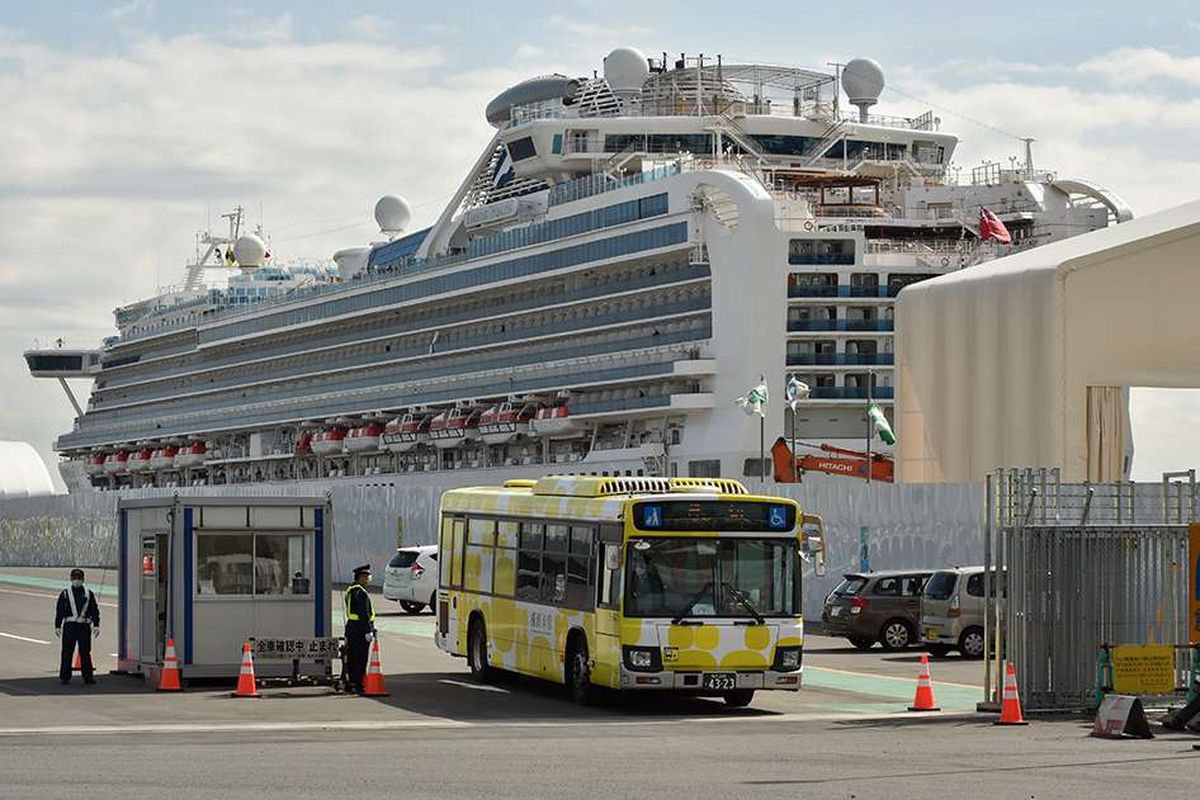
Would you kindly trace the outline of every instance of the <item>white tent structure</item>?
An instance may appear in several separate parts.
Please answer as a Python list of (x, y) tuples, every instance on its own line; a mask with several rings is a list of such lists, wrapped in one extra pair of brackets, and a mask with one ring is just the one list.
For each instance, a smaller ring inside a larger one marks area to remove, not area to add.
[(997, 467), (1060, 467), (1064, 481), (1109, 481), (1127, 478), (1133, 450), (1128, 414), (1128, 387), (1200, 387), (1197, 305), (1200, 298), (1200, 201), (1040, 247), (904, 288), (896, 306), (898, 480), (911, 483), (979, 481)]
[(0, 441), (0, 500), (50, 494), (54, 493), (53, 483), (45, 464), (34, 448), (26, 442), (8, 441)]

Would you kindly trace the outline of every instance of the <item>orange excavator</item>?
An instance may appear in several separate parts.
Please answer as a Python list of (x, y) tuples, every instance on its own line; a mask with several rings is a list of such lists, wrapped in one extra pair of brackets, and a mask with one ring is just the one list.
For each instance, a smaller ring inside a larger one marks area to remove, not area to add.
[(797, 442), (797, 446), (816, 450), (829, 455), (806, 454), (795, 456), (785, 439), (780, 436), (771, 447), (775, 482), (788, 483), (800, 482), (805, 472), (817, 472), (859, 478), (865, 480), (870, 476), (870, 480), (890, 483), (894, 482), (894, 463), (892, 458), (886, 454), (861, 452), (837, 447), (826, 444), (812, 444), (805, 442)]

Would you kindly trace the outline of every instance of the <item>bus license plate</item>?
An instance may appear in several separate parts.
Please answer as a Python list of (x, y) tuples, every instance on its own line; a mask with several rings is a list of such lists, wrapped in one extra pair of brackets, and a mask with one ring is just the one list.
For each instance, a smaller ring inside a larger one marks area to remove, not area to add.
[(728, 691), (737, 689), (736, 673), (707, 673), (703, 675), (703, 688), (721, 691)]

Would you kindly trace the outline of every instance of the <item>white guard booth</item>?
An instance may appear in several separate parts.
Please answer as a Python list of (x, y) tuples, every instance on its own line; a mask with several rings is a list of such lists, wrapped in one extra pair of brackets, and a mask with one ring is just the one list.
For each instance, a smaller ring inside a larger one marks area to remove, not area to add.
[[(143, 674), (149, 682), (157, 682), (168, 638), (173, 638), (183, 678), (237, 677), (244, 643), (250, 639), (318, 638), (333, 636), (330, 596), (331, 512), (326, 498), (294, 498), (178, 497), (133, 499), (119, 502), (118, 599), (118, 671)], [(254, 664), (257, 677), (278, 677), (293, 674), (293, 663), (264, 661)], [(300, 664), (300, 675), (325, 676), (328, 663), (310, 662)]]

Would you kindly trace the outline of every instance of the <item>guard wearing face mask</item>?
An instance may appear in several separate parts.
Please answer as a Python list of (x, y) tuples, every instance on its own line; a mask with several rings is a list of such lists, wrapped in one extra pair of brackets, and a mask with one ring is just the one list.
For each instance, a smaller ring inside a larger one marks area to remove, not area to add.
[(55, 634), (62, 642), (59, 677), (62, 684), (68, 684), (72, 673), (72, 658), (77, 645), (79, 649), (81, 670), (85, 684), (95, 684), (91, 648), (92, 640), (99, 635), (100, 616), (98, 604), (93, 593), (84, 587), (85, 573), (76, 567), (70, 572), (71, 586), (60, 593), (57, 601), (55, 625)]

